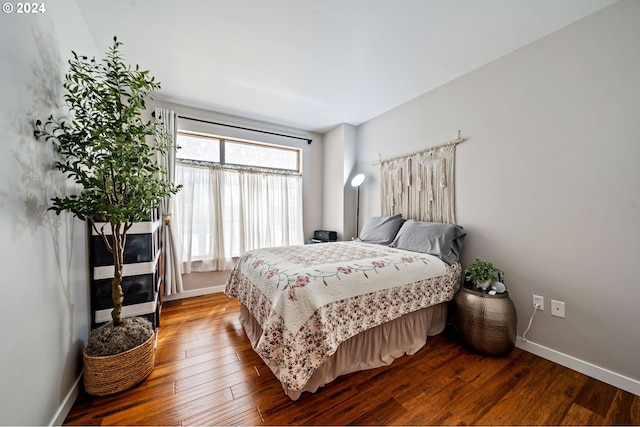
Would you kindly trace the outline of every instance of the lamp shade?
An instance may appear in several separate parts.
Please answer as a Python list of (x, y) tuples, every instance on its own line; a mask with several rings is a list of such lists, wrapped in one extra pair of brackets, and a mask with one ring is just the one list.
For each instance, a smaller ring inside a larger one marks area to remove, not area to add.
[(352, 178), (351, 182), (351, 186), (354, 187), (359, 187), (365, 180), (365, 176), (363, 173), (359, 173)]

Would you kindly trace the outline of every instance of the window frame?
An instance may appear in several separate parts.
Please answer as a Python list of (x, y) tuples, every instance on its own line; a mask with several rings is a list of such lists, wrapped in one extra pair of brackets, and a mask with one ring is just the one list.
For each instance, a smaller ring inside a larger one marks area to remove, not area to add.
[[(178, 136), (182, 135), (190, 137), (210, 139), (219, 141), (219, 162), (215, 162), (204, 160), (183, 159), (178, 157), (179, 149), (176, 153), (176, 161), (187, 163), (195, 163), (215, 165), (237, 169), (238, 168), (244, 168), (259, 169), (279, 173), (289, 173), (302, 174), (302, 149), (294, 147), (252, 140), (224, 136), (194, 131), (180, 129), (176, 132)], [(225, 150), (227, 141), (234, 143), (278, 150), (294, 152), (296, 155), (296, 169), (277, 168), (247, 164), (226, 163)]]

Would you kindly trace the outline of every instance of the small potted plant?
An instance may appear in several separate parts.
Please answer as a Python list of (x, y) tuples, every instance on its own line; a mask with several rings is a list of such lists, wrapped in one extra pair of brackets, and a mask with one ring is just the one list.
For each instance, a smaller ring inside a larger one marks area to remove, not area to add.
[(501, 271), (496, 266), (489, 262), (481, 259), (476, 258), (474, 262), (465, 270), (465, 279), (470, 282), (476, 287), (481, 289), (486, 290), (496, 278), (495, 274)]

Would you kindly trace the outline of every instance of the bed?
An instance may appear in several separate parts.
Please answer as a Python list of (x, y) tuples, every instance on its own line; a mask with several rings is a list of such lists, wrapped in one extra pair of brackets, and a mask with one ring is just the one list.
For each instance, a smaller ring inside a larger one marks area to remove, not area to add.
[(392, 217), (374, 217), (366, 222), (359, 240), (261, 249), (247, 252), (238, 260), (226, 284), (225, 293), (241, 302), (240, 320), (253, 348), (282, 384), (285, 394), (295, 401), (306, 391), (313, 393), (339, 376), (355, 371), (387, 365), (405, 354), (413, 354), (425, 345), (427, 337), (443, 332), (446, 323), (447, 305), (459, 288), (462, 270), (458, 260), (464, 234), (462, 228), (456, 225), (405, 221), (399, 215)]

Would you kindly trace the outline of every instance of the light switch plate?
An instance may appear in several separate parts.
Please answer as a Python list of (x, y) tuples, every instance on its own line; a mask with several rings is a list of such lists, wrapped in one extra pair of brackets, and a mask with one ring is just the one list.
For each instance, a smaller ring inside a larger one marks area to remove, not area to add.
[(553, 300), (551, 300), (551, 314), (558, 317), (565, 318), (565, 303), (561, 301)]

